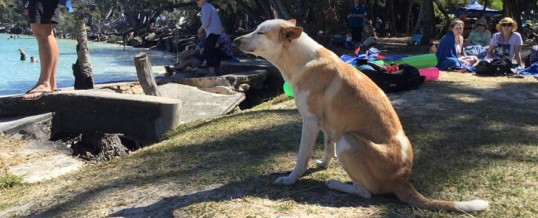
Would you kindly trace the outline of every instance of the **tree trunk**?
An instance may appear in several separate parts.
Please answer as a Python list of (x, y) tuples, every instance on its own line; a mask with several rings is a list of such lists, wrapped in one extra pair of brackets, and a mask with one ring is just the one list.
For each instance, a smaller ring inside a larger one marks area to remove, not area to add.
[(73, 73), (75, 78), (74, 89), (94, 89), (92, 70), (90, 59), (88, 51), (86, 26), (84, 20), (84, 15), (81, 13), (76, 15), (76, 33), (78, 45), (76, 46), (77, 50), (77, 60), (73, 67)]
[[(266, 0), (255, 0), (256, 5), (263, 11), (266, 18), (269, 19), (275, 18), (272, 12), (270, 2)], [(256, 16), (255, 17), (261, 21), (260, 16), (260, 15)]]
[(433, 1), (431, 0), (423, 0), (423, 18), (422, 23), (423, 27), (423, 35), (421, 43), (421, 45), (429, 45), (432, 38), (433, 33), (432, 28), (432, 22), (434, 19)]
[(157, 86), (155, 80), (154, 81), (150, 60), (149, 62), (149, 57), (144, 53), (140, 53), (134, 57), (134, 61), (137, 73), (138, 78), (141, 85), (145, 94), (148, 95), (157, 96), (161, 96), (161, 94), (157, 88)]
[(521, 8), (520, 6), (524, 5), (528, 5), (529, 4), (524, 2), (526, 1), (518, 0), (513, 0), (507, 1), (509, 0), (504, 0), (503, 3), (504, 13), (504, 17), (510, 17), (514, 19), (518, 24), (518, 29), (521, 29), (522, 24), (521, 19)]
[(395, 29), (396, 23), (395, 11), (394, 4), (395, 6), (394, 0), (387, 0), (387, 4), (389, 17), (390, 22), (389, 23), (390, 28), (389, 28), (388, 32), (390, 32), (391, 36), (395, 37), (397, 36), (396, 31), (396, 27)]
[[(443, 34), (443, 33), (447, 31), (450, 24), (448, 21), (450, 20), (448, 13), (444, 8), (440, 1), (438, 0), (432, 0), (435, 2), (438, 7), (438, 9), (442, 12), (444, 16), (446, 21), (447, 21), (446, 23), (439, 32), (439, 34), (435, 37), (437, 38), (441, 37)], [(434, 24), (435, 26), (435, 23)]]
[(261, 21), (259, 13), (255, 11), (246, 3), (242, 0), (236, 0), (237, 3), (243, 10), (245, 12), (249, 15), (248, 16), (255, 20), (259, 22)]
[(411, 1), (410, 0), (408, 6), (407, 11), (406, 30), (405, 28), (406, 34), (411, 35), (411, 27), (413, 23), (414, 18), (414, 14), (412, 12), (413, 2)]
[(128, 149), (122, 144), (118, 134), (111, 134), (99, 132), (95, 132), (91, 133), (83, 133), (80, 142), (73, 144), (74, 154), (90, 160), (104, 161), (108, 161), (117, 156), (123, 156), (127, 154)]
[(425, 29), (423, 29), (424, 11), (424, 0), (422, 0), (421, 4), (420, 2), (420, 7), (418, 16), (416, 17), (416, 21), (415, 25), (411, 34), (414, 34), (418, 32), (418, 33), (422, 34), (422, 32), (421, 31)]
[[(82, 133), (81, 141), (73, 144), (73, 148), (75, 155), (80, 155), (87, 158), (100, 161), (109, 160), (116, 156), (121, 156), (127, 154), (127, 149), (122, 144), (118, 134), (110, 134), (98, 132), (91, 132), (87, 133)], [(82, 10), (75, 15), (76, 19), (76, 32), (78, 44), (77, 47), (77, 60), (73, 67), (75, 79), (75, 89), (93, 89), (93, 79), (89, 53), (88, 52), (88, 43), (84, 18), (84, 11)]]

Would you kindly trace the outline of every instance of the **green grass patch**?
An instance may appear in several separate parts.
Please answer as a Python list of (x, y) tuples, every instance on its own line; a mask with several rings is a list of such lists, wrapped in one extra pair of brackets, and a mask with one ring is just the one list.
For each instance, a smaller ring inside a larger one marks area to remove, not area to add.
[(22, 185), (22, 182), (23, 180), (21, 176), (7, 175), (0, 177), (0, 189), (9, 189), (19, 185)]
[[(459, 201), (480, 198), (491, 202), (491, 208), (479, 213), (467, 214), (417, 209), (402, 203), (393, 195), (375, 195), (368, 199), (328, 190), (325, 186), (325, 180), (335, 179), (349, 183), (349, 179), (336, 160), (326, 170), (314, 169), (311, 163), (306, 174), (292, 186), (278, 186), (271, 183), (278, 177), (287, 175), (294, 167), (301, 134), (301, 118), (292, 100), (276, 98), (253, 109), (230, 115), (181, 125), (166, 134), (166, 140), (139, 150), (128, 156), (84, 167), (81, 171), (45, 182), (24, 186), (15, 186), (7, 190), (0, 190), (0, 206), (0, 216), (72, 217), (135, 216), (170, 217), (428, 217), (534, 217), (538, 212), (538, 134), (538, 92), (535, 79), (479, 78), (466, 74), (443, 74), (439, 81), (426, 83), (418, 90), (388, 95), (397, 111), (414, 150), (414, 170), (411, 180), (419, 192), (430, 198)], [(312, 160), (321, 158), (323, 147), (321, 133), (315, 145)], [(17, 213), (1, 214), (9, 209)]]

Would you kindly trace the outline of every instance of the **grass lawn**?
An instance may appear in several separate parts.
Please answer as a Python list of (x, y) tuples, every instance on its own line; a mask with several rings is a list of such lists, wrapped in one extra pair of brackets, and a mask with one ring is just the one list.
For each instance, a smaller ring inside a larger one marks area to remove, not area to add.
[[(469, 200), (481, 198), (491, 202), (490, 208), (484, 212), (469, 214), (418, 209), (402, 203), (392, 195), (374, 195), (370, 200), (326, 189), (324, 182), (329, 179), (349, 180), (335, 160), (327, 170), (311, 169), (292, 186), (272, 186), (273, 180), (290, 172), (295, 163), (295, 155), (300, 141), (301, 121), (293, 101), (280, 96), (256, 108), (220, 118), (181, 125), (167, 134), (166, 140), (135, 152), (129, 156), (98, 164), (88, 164), (80, 172), (36, 184), (21, 184), (0, 189), (0, 217), (12, 216), (63, 217), (101, 217), (105, 216), (136, 217), (389, 217), (534, 217), (538, 211), (538, 80), (531, 78), (519, 79), (499, 77), (487, 78), (458, 73), (442, 73), (440, 80), (425, 83), (417, 90), (388, 95), (400, 117), (407, 135), (414, 146), (414, 170), (411, 179), (418, 191), (430, 198), (450, 200)], [(322, 158), (323, 142), (320, 134), (312, 159)]]

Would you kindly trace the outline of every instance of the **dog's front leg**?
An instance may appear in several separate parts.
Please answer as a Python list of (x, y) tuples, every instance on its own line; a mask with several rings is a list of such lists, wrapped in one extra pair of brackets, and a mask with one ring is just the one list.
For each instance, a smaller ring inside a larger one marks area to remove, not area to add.
[(312, 116), (308, 117), (303, 116), (302, 136), (301, 137), (300, 147), (297, 156), (297, 160), (296, 165), (294, 169), (288, 176), (279, 178), (274, 181), (274, 184), (286, 185), (290, 185), (294, 183), (299, 177), (303, 175), (307, 168), (308, 163), (309, 159), (312, 154), (314, 144), (320, 129), (317, 124), (317, 118)]

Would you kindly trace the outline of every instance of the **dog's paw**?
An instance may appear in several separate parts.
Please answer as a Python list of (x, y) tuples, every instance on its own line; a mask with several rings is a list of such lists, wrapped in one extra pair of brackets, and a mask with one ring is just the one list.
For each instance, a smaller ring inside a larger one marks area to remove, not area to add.
[(315, 160), (314, 163), (316, 168), (322, 168), (324, 169), (328, 167), (328, 162), (324, 162), (321, 160)]
[(296, 178), (292, 176), (286, 176), (284, 177), (280, 177), (276, 179), (273, 183), (273, 184), (278, 185), (289, 185), (294, 184), (297, 178)]

